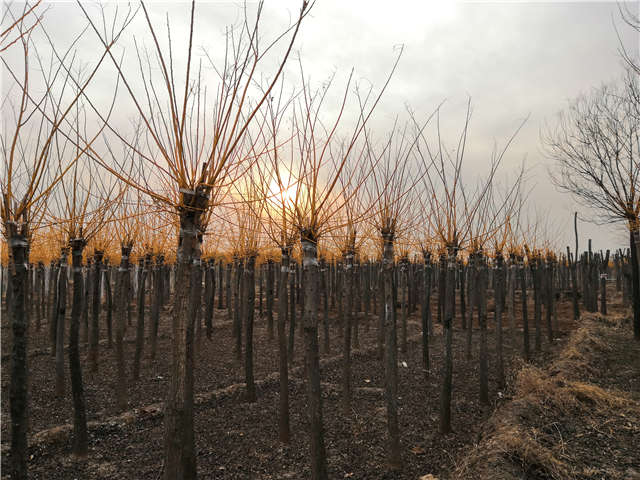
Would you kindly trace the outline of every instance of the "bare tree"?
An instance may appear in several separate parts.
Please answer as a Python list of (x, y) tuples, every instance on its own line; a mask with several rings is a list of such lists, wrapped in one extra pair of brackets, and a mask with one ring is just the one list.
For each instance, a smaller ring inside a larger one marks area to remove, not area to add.
[(625, 222), (629, 229), (633, 286), (634, 336), (640, 342), (640, 280), (638, 268), (638, 236), (640, 232), (640, 157), (638, 152), (640, 147), (640, 128), (638, 76), (630, 73), (620, 82), (603, 86), (573, 100), (565, 111), (560, 113), (556, 125), (545, 130), (542, 135), (547, 154), (556, 164), (551, 176), (554, 183), (560, 190), (572, 194), (577, 201), (597, 211), (594, 223)]

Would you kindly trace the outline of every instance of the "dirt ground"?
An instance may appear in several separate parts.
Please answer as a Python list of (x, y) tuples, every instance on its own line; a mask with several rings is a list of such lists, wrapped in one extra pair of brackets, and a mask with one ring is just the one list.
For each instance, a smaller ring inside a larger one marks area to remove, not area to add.
[[(495, 368), (495, 334), (491, 320), (489, 335), (490, 396), (493, 405), (484, 408), (479, 402), (477, 335), (475, 331), (473, 361), (467, 362), (464, 357), (465, 333), (460, 327), (460, 318), (454, 322), (453, 433), (445, 436), (438, 435), (438, 414), (443, 345), (440, 326), (436, 324), (431, 343), (432, 370), (427, 382), (421, 367), (419, 308), (409, 321), (409, 347), (406, 354), (399, 354), (399, 408), (403, 466), (402, 471), (390, 472), (385, 463), (385, 405), (382, 391), (384, 370), (375, 348), (377, 320), (361, 318), (360, 349), (354, 357), (352, 371), (354, 397), (351, 414), (345, 415), (339, 407), (340, 362), (341, 338), (335, 319), (331, 319), (331, 351), (322, 354), (323, 412), (330, 478), (379, 479), (415, 479), (427, 474), (446, 479), (456, 468), (461, 457), (480, 441), (485, 423), (495, 409), (511, 399), (512, 381), (504, 391), (498, 391), (493, 372)], [(129, 407), (134, 414), (126, 422), (117, 417), (114, 392), (115, 372), (115, 352), (101, 343), (99, 373), (88, 372), (88, 362), (83, 371), (88, 411), (90, 439), (89, 456), (82, 461), (71, 457), (71, 435), (62, 434), (41, 442), (39, 432), (72, 422), (72, 411), (69, 385), (64, 399), (54, 398), (54, 360), (47, 351), (47, 324), (38, 332), (31, 332), (29, 352), (31, 443), (29, 469), (32, 479), (157, 479), (161, 475), (163, 454), (163, 421), (161, 412), (144, 407), (162, 402), (168, 385), (169, 352), (169, 311), (162, 315), (161, 333), (156, 360), (149, 360), (147, 345), (139, 382), (129, 384)], [(200, 478), (233, 479), (303, 479), (309, 477), (306, 404), (301, 337), (296, 334), (295, 355), (290, 376), (291, 445), (281, 445), (277, 438), (278, 386), (273, 374), (278, 371), (276, 343), (268, 339), (265, 319), (257, 319), (254, 333), (255, 375), (259, 382), (257, 403), (246, 403), (242, 399), (244, 375), (242, 364), (234, 360), (231, 328), (226, 311), (217, 311), (213, 341), (202, 339), (197, 350), (196, 395), (201, 394), (195, 412), (197, 460)], [(577, 326), (571, 319), (571, 304), (565, 300), (559, 304), (559, 329), (553, 343), (548, 345), (543, 326), (543, 349), (532, 358), (535, 365), (545, 366)], [(8, 334), (3, 327), (2, 350), (2, 429), (3, 465), (7, 459), (8, 425)], [(513, 380), (521, 366), (522, 330), (518, 324), (513, 335), (505, 325), (504, 350), (509, 380)], [(529, 315), (532, 351), (534, 346), (533, 308), (530, 304)], [(132, 360), (134, 345), (127, 342), (127, 360)], [(215, 393), (229, 386), (224, 396)], [(129, 327), (127, 336), (133, 335), (134, 327)]]

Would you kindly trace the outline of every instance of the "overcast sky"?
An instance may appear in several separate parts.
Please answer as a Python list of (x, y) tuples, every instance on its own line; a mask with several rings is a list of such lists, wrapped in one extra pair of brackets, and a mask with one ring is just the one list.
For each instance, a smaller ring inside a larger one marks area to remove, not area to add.
[[(336, 1), (318, 0), (309, 17), (304, 21), (296, 47), (307, 76), (318, 82), (337, 72), (337, 83), (343, 85), (351, 69), (355, 68), (355, 78), (381, 87), (402, 44), (405, 48), (400, 63), (371, 124), (383, 134), (396, 116), (404, 112), (407, 104), (419, 116), (425, 116), (445, 99), (441, 112), (443, 138), (453, 145), (462, 125), (467, 100), (470, 96), (473, 108), (465, 165), (470, 174), (484, 172), (495, 141), (502, 146), (525, 116), (530, 118), (509, 150), (503, 167), (504, 175), (515, 172), (525, 158), (528, 169), (531, 211), (550, 221), (558, 235), (557, 247), (562, 248), (573, 239), (571, 217), (576, 207), (568, 196), (557, 193), (550, 184), (539, 136), (540, 128), (566, 106), (568, 100), (621, 76), (623, 71), (616, 26), (627, 51), (638, 57), (638, 35), (620, 20), (617, 3), (575, 2), (442, 2)], [(237, 2), (209, 2), (198, 3), (195, 45), (204, 47), (215, 54), (221, 51), (223, 26), (238, 19)], [(86, 22), (75, 3), (52, 2), (45, 20), (50, 36), (64, 42)], [(152, 17), (162, 25), (168, 11), (176, 52), (185, 40), (190, 4), (177, 2), (150, 2)], [(609, 226), (599, 227), (580, 222), (581, 245), (586, 247), (586, 239), (591, 236), (597, 249), (628, 245), (625, 230)], [(273, 24), (276, 32), (296, 13), (298, 1), (266, 1), (266, 34)], [(148, 34), (140, 17), (131, 26), (122, 44), (130, 58), (134, 55), (130, 36), (149, 44)], [(98, 51), (90, 39), (81, 45), (81, 54), (94, 61)], [(581, 217), (587, 219), (592, 215), (582, 207), (577, 207)], [(99, 92), (105, 79), (97, 79), (95, 92)], [(636, 1), (631, 7), (637, 14), (638, 5)]]

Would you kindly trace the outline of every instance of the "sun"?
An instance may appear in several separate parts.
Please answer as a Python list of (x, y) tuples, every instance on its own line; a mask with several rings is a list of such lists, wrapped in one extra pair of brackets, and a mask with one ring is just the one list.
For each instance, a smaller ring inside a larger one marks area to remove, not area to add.
[(281, 188), (276, 178), (270, 181), (269, 192), (270, 201), (276, 206), (290, 208), (295, 204), (297, 196), (297, 186), (294, 184)]

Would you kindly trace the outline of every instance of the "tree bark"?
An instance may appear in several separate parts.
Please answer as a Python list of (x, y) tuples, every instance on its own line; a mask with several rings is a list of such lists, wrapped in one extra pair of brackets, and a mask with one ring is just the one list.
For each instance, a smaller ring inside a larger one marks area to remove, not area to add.
[(149, 263), (149, 255), (146, 255), (145, 258), (140, 260), (139, 265), (140, 273), (138, 277), (137, 308), (136, 342), (134, 357), (132, 376), (134, 381), (139, 379), (140, 373), (140, 366), (143, 353), (144, 343), (145, 302), (145, 287)]
[(123, 341), (126, 327), (128, 298), (126, 291), (128, 286), (129, 270), (129, 256), (132, 248), (132, 244), (123, 244), (121, 247), (121, 261), (117, 273), (115, 293), (116, 305), (116, 336), (115, 334), (117, 375), (115, 388), (116, 392), (116, 400), (117, 406), (120, 411), (124, 411), (127, 406), (127, 386), (125, 362), (124, 345)]
[(27, 357), (28, 327), (26, 311), (25, 293), (27, 288), (27, 267), (29, 246), (26, 233), (27, 226), (23, 225), (20, 232), (16, 223), (6, 223), (8, 241), (11, 252), (10, 278), (11, 296), (10, 307), (11, 311), (12, 351), (11, 374), (9, 393), (11, 424), (10, 474), (12, 479), (26, 480), (27, 475), (28, 443), (27, 439), (28, 425), (28, 380)]
[(94, 270), (92, 286), (92, 317), (90, 343), (89, 354), (91, 371), (95, 373), (98, 371), (98, 360), (99, 322), (100, 309), (101, 305), (100, 299), (101, 287), (102, 267), (103, 251), (96, 250), (94, 254), (94, 263), (93, 261)]
[(394, 236), (392, 232), (383, 231), (383, 272), (384, 318), (385, 345), (384, 352), (385, 378), (385, 394), (387, 414), (388, 443), (387, 456), (389, 467), (398, 470), (401, 466), (401, 453), (397, 403), (398, 397), (397, 344), (396, 317), (396, 308), (394, 294)]
[(194, 191), (181, 190), (179, 241), (176, 262), (176, 276), (172, 323), (171, 376), (165, 408), (165, 433), (164, 476), (165, 480), (190, 480), (196, 478), (196, 466), (195, 443), (193, 424), (193, 385), (194, 371), (193, 342), (193, 325), (196, 307), (191, 300), (189, 290), (194, 288), (192, 270), (199, 268), (200, 252), (202, 212), (206, 210), (209, 200), (207, 187), (200, 186)]
[(320, 378), (317, 307), (313, 300), (317, 298), (318, 278), (317, 240), (310, 231), (302, 231), (301, 240), (303, 256), (303, 270), (305, 275), (304, 292), (306, 299), (303, 312), (303, 322), (305, 345), (305, 354), (307, 377), (308, 410), (311, 429), (311, 464), (312, 480), (324, 480), (328, 478), (326, 453), (325, 449)]
[(425, 377), (425, 383), (428, 379), (430, 370), (429, 345), (429, 324), (431, 320), (431, 313), (430, 309), (431, 297), (431, 271), (432, 267), (431, 262), (431, 254), (428, 252), (423, 252), (424, 263), (423, 276), (423, 289), (421, 315), (422, 323), (422, 360)]
[(288, 390), (288, 368), (287, 351), (286, 320), (288, 309), (288, 284), (289, 262), (291, 247), (286, 246), (281, 249), (281, 262), (278, 298), (278, 314), (277, 321), (279, 365), (279, 409), (278, 422), (279, 438), (281, 442), (288, 444), (290, 440), (289, 411)]
[(256, 390), (253, 367), (253, 330), (255, 303), (255, 256), (251, 255), (246, 258), (244, 272), (244, 281), (245, 285), (244, 290), (246, 296), (245, 321), (245, 369), (246, 399), (247, 402), (256, 402)]
[(67, 251), (65, 247), (61, 256), (57, 283), (58, 289), (58, 293), (56, 329), (56, 395), (59, 399), (64, 397), (65, 389), (64, 354), (64, 335), (66, 310), (67, 288), (68, 281), (67, 272)]
[(84, 297), (82, 266), (82, 253), (86, 243), (83, 238), (71, 239), (73, 282), (73, 294), (69, 343), (69, 364), (74, 408), (73, 453), (79, 457), (86, 457), (88, 450), (88, 440), (86, 408), (79, 349), (79, 339), (80, 317), (83, 309)]
[[(455, 249), (448, 247), (448, 256), (445, 273), (446, 291), (446, 296), (443, 302), (443, 324), (445, 340), (445, 353), (440, 402), (440, 423), (439, 428), (440, 434), (444, 435), (451, 432), (451, 412), (452, 378), (453, 363), (452, 350), (452, 305), (455, 300), (454, 293)], [(471, 329), (472, 325), (468, 323), (468, 328)]]
[(351, 385), (351, 348), (352, 326), (354, 303), (354, 255), (352, 251), (348, 251), (345, 256), (345, 269), (344, 273), (345, 279), (345, 286), (342, 291), (343, 299), (343, 303), (345, 307), (343, 339), (343, 361), (342, 384), (342, 409), (345, 414), (349, 414), (351, 410), (351, 402), (352, 398)]

